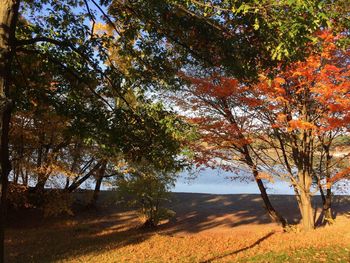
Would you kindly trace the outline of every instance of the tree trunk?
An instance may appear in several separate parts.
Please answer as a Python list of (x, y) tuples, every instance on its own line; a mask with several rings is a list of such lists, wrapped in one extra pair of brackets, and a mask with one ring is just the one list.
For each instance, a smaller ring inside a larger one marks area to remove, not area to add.
[(1, 124), (1, 140), (0, 151), (1, 173), (0, 188), (1, 192), (0, 205), (0, 262), (4, 262), (4, 234), (6, 219), (7, 197), (8, 178), (11, 168), (11, 164), (9, 158), (9, 129), (12, 109), (13, 107), (13, 103), (10, 99), (9, 94), (10, 84), (11, 66), (15, 50), (14, 51), (15, 43), (15, 32), (18, 15), (19, 0), (2, 0), (0, 6), (0, 102)]
[(90, 202), (90, 206), (96, 207), (94, 206), (96, 206), (99, 194), (103, 179), (103, 176), (98, 176), (96, 179), (95, 189), (94, 190), (92, 198)]
[(4, 262), (4, 250), (5, 232), (7, 212), (7, 199), (8, 181), (8, 177), (11, 170), (11, 164), (9, 158), (9, 151), (8, 142), (9, 138), (8, 137), (12, 106), (8, 105), (2, 114), (1, 146), (0, 150), (1, 158), (1, 190), (0, 213), (0, 262)]
[(264, 203), (264, 205), (269, 215), (273, 221), (282, 225), (282, 227), (285, 227), (287, 225), (287, 221), (275, 210), (270, 201), (264, 185), (262, 181), (262, 180), (257, 178), (258, 174), (254, 175), (256, 182), (260, 191), (261, 198), (263, 199)]
[[(246, 144), (240, 147), (241, 152), (244, 154), (245, 163), (249, 166), (252, 171), (254, 177), (260, 191), (260, 193), (264, 203), (264, 205), (269, 215), (273, 221), (277, 223), (282, 225), (284, 228), (287, 224), (287, 221), (278, 213), (277, 212), (272, 205), (267, 194), (266, 189), (261, 179), (258, 178), (258, 171), (256, 165), (251, 157), (251, 156), (248, 145)], [(230, 123), (238, 127), (237, 123), (234, 116), (233, 116), (231, 110), (230, 112), (229, 108), (227, 104), (225, 107), (225, 112)], [(246, 139), (244, 135), (240, 129), (237, 129), (237, 135), (236, 133), (237, 138), (244, 141)]]
[(65, 185), (64, 189), (66, 189), (67, 190), (70, 184), (70, 180), (68, 176), (67, 176)]
[(326, 222), (328, 224), (332, 224), (333, 222), (332, 209), (331, 211), (332, 196), (331, 189), (327, 187), (327, 191), (323, 205), (324, 218), (324, 222)]
[(91, 205), (95, 206), (96, 205), (100, 190), (105, 173), (107, 162), (103, 161), (101, 166), (96, 176), (96, 183), (92, 199), (91, 201)]
[(263, 199), (264, 204), (266, 211), (267, 209), (268, 214), (273, 221), (277, 223), (282, 225), (283, 228), (287, 225), (287, 221), (275, 210), (271, 203), (262, 180), (258, 178), (258, 171), (256, 167), (256, 165), (254, 165), (253, 161), (248, 152), (245, 155), (245, 159), (247, 164), (251, 169), (256, 182), (260, 191), (261, 198)]
[(14, 185), (17, 185), (18, 184), (19, 176), (19, 172), (18, 165), (17, 163), (13, 163), (12, 165), (13, 171), (13, 181)]
[(332, 224), (333, 222), (333, 218), (331, 209), (332, 201), (331, 203), (332, 195), (331, 188), (332, 184), (330, 182), (331, 173), (330, 168), (332, 155), (331, 157), (330, 152), (330, 143), (327, 143), (329, 144), (323, 146), (326, 154), (326, 185), (327, 189), (326, 191), (326, 195), (323, 199), (324, 222), (328, 224)]
[(311, 200), (311, 196), (309, 192), (305, 191), (299, 191), (300, 193), (300, 201), (301, 203), (299, 207), (300, 207), (301, 211), (300, 210), (302, 217), (302, 226), (304, 231), (308, 231), (314, 229), (314, 221), (312, 205)]
[(72, 192), (77, 189), (80, 185), (88, 179), (100, 168), (101, 164), (102, 163), (97, 163), (88, 173), (78, 180), (74, 181), (67, 189), (68, 192)]
[(38, 180), (36, 185), (35, 186), (35, 191), (39, 193), (43, 193), (45, 189), (45, 185), (49, 178), (51, 173), (49, 172), (45, 172), (47, 173), (38, 173)]
[(24, 172), (22, 167), (20, 173), (21, 174), (22, 182), (23, 185), (28, 186), (28, 176), (27, 172)]

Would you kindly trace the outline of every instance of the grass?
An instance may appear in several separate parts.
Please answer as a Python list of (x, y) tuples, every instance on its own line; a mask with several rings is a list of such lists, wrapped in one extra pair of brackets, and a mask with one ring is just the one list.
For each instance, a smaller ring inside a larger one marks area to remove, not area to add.
[[(202, 202), (202, 206), (192, 206), (191, 211), (195, 210), (200, 218), (195, 220), (192, 213), (184, 214), (178, 209), (178, 221), (162, 226), (155, 231), (148, 231), (138, 228), (141, 224), (140, 219), (135, 212), (121, 209), (111, 206), (107, 208), (95, 211), (81, 211), (70, 217), (64, 217), (53, 219), (46, 219), (24, 214), (18, 222), (13, 221), (7, 231), (7, 262), (107, 262), (246, 262), (350, 262), (350, 219), (343, 215), (338, 215), (334, 226), (324, 227), (306, 233), (298, 232), (284, 233), (278, 225), (250, 219), (251, 214), (243, 213), (243, 217), (237, 217), (242, 213), (229, 211), (228, 215), (217, 215), (215, 208), (219, 205), (211, 199), (208, 203)], [(200, 214), (200, 209), (204, 210), (208, 206), (213, 213), (205, 216)], [(248, 203), (254, 211), (259, 208), (259, 203)], [(186, 222), (192, 220), (190, 224), (181, 227), (181, 217)], [(237, 224), (237, 220), (248, 223)], [(184, 206), (180, 198), (179, 203)], [(228, 221), (232, 217), (234, 222)]]
[(289, 252), (281, 252), (277, 253), (271, 252), (250, 257), (241, 259), (237, 263), (249, 262), (254, 263), (263, 263), (268, 262), (283, 263), (287, 262), (292, 263), (296, 263), (303, 262), (312, 263), (329, 262), (348, 263), (350, 260), (350, 249), (348, 248), (336, 246), (332, 246), (319, 249), (311, 248), (303, 249), (295, 251)]

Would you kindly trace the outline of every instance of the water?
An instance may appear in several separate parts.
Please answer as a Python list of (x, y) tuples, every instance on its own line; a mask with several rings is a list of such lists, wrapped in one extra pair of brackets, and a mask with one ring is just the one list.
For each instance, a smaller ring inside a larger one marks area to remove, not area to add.
[[(260, 193), (256, 183), (252, 180), (252, 176), (246, 173), (242, 172), (238, 175), (248, 179), (243, 182), (237, 179), (233, 180), (229, 178), (235, 175), (231, 172), (227, 172), (217, 169), (204, 169), (198, 173), (196, 177), (192, 179), (188, 179), (189, 175), (185, 172), (181, 173), (179, 178), (176, 183), (175, 188), (171, 191), (176, 192), (207, 193), (212, 194), (258, 194)], [(267, 188), (267, 192), (270, 194), (284, 194), (293, 195), (294, 193), (293, 189), (289, 186), (287, 182), (279, 181), (274, 182), (276, 183), (270, 183), (266, 181), (265, 184)]]
[[(218, 194), (261, 194), (252, 176), (249, 172), (241, 171), (237, 174), (230, 172), (226, 172), (219, 169), (211, 169), (207, 168), (196, 173), (196, 176), (190, 176), (188, 172), (182, 172), (179, 177), (172, 191), (175, 192), (199, 193)], [(294, 195), (294, 191), (287, 182), (277, 180), (273, 183), (263, 180), (268, 193), (269, 194), (277, 194)], [(332, 187), (333, 193), (339, 195), (350, 195), (350, 180), (343, 180)], [(65, 175), (51, 177), (46, 186), (53, 188), (63, 188), (65, 184)], [(82, 189), (94, 189), (95, 185), (95, 180), (92, 178), (83, 183), (80, 187)], [(112, 185), (105, 182), (102, 186), (100, 190), (110, 190)], [(245, 178), (244, 183), (237, 179), (232, 180), (233, 175), (239, 178)], [(34, 186), (36, 182), (34, 179), (30, 181), (30, 185)], [(320, 194), (316, 190), (316, 195)]]

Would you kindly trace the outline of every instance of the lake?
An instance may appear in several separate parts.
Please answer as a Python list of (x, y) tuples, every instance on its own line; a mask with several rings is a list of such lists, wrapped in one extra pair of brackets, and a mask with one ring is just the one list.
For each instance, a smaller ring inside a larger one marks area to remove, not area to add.
[[(171, 191), (176, 192), (208, 193), (213, 194), (260, 194), (259, 190), (255, 181), (249, 180), (242, 182), (236, 179), (234, 180), (230, 179), (234, 174), (231, 172), (227, 172), (217, 169), (212, 169), (209, 168), (199, 171), (195, 178), (188, 179), (189, 175), (185, 172), (181, 173), (179, 178), (176, 183), (175, 188)], [(287, 182), (277, 181), (274, 183), (265, 183), (267, 190), (269, 194), (284, 194), (293, 195), (294, 193), (293, 189), (289, 186)]]

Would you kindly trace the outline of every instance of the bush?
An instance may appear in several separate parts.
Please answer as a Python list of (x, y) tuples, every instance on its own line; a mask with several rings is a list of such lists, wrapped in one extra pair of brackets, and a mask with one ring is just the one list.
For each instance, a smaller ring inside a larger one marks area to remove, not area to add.
[(9, 207), (15, 209), (31, 208), (35, 208), (39, 209), (43, 211), (45, 217), (56, 216), (61, 214), (65, 214), (72, 215), (72, 209), (73, 197), (71, 193), (64, 191), (60, 189), (46, 189), (41, 192), (37, 192), (34, 188), (30, 188), (26, 186), (17, 184), (10, 183), (8, 189), (7, 198)]
[(17, 184), (9, 183), (8, 189), (7, 196), (8, 203), (10, 207), (16, 209), (33, 207), (28, 197), (29, 192), (29, 188), (26, 186)]
[(56, 216), (62, 214), (74, 215), (73, 214), (71, 207), (72, 208), (73, 199), (72, 194), (65, 191), (63, 191), (59, 189), (56, 189), (52, 190), (48, 190), (48, 191), (44, 193), (44, 201), (42, 207), (43, 212), (45, 217)]
[(125, 202), (130, 206), (138, 208), (140, 213), (145, 219), (144, 227), (155, 227), (163, 220), (169, 219), (175, 215), (176, 213), (164, 207), (163, 206), (165, 202), (169, 201), (170, 191), (169, 193), (170, 188), (174, 186), (175, 180), (175, 176), (171, 174), (151, 171), (145, 172), (140, 172), (138, 171), (119, 178), (117, 182), (117, 189), (118, 199)]

